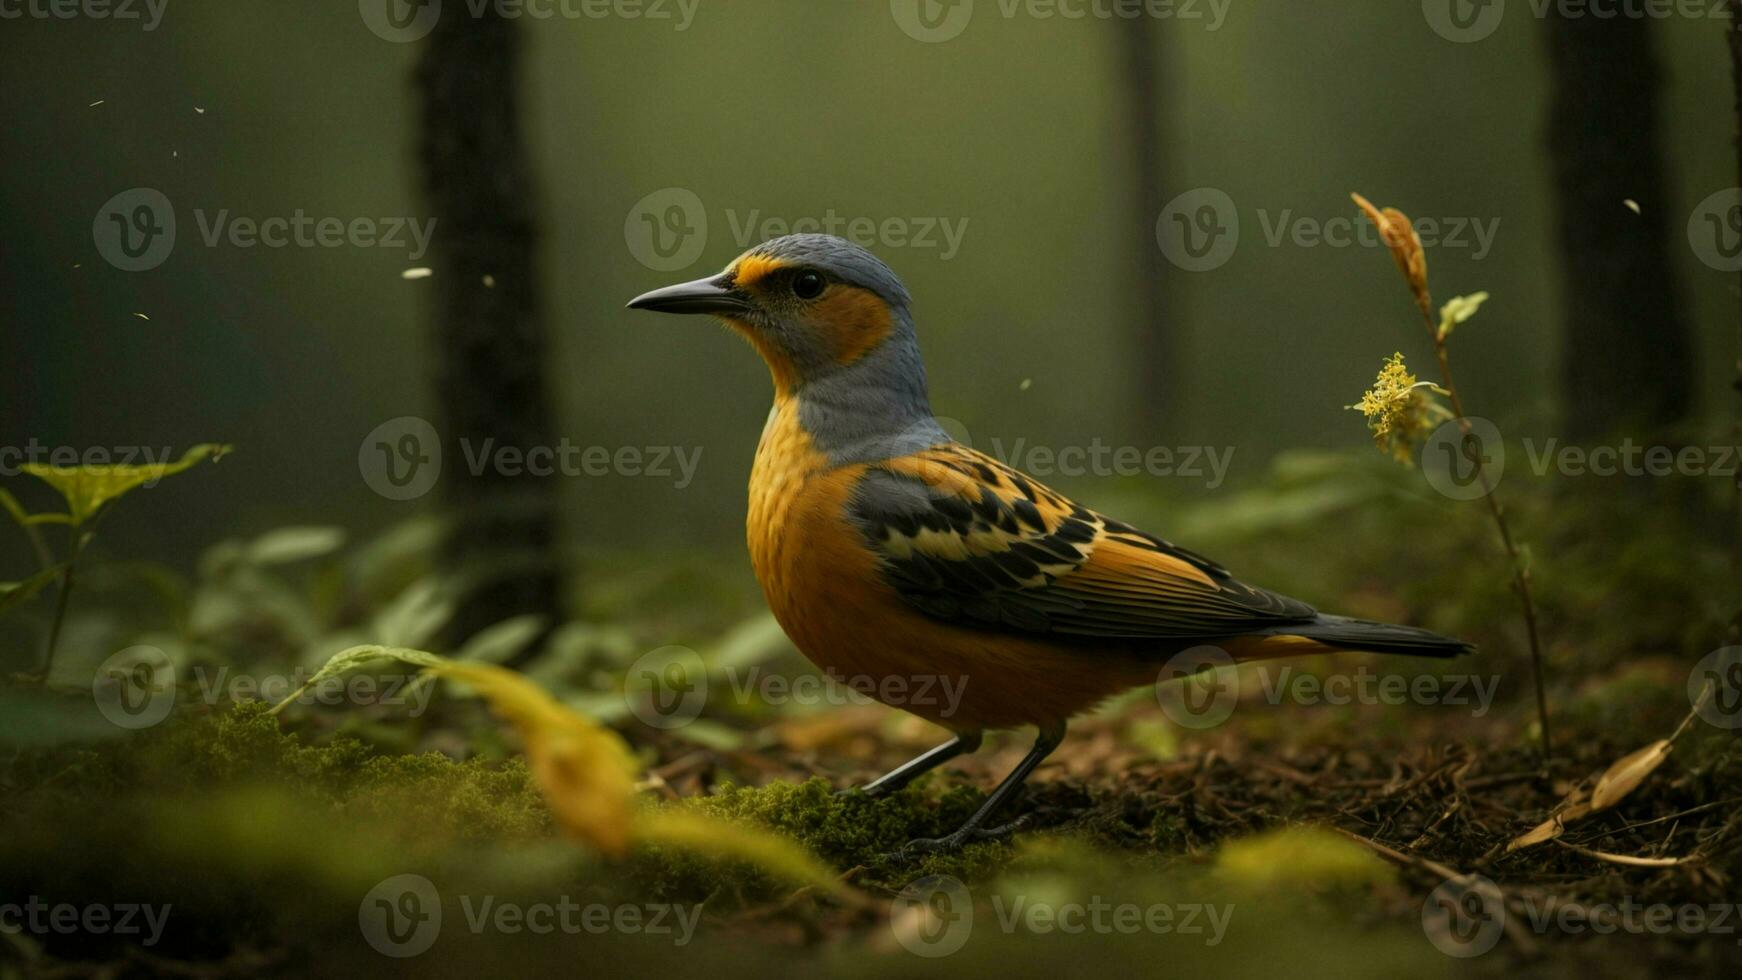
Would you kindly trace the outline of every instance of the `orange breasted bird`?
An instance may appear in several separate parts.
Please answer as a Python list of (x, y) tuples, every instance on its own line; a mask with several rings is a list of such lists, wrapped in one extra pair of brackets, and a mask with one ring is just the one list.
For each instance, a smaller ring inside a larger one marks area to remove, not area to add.
[[(753, 567), (774, 615), (799, 650), (831, 675), (878, 682), (866, 686), (886, 701), (945, 727), (956, 736), (864, 787), (866, 793), (889, 793), (949, 759), (979, 749), (984, 731), (1033, 725), (1039, 732), (1032, 750), (959, 831), (939, 840), (912, 842), (911, 849), (934, 850), (1008, 833), (988, 821), (1063, 739), (1068, 719), (1125, 690), (1157, 682), (1158, 667), (1179, 651), (1212, 644), (1237, 662), (1340, 649), (1444, 657), (1466, 652), (1470, 645), (1425, 630), (1322, 614), (1307, 603), (1243, 583), (1205, 556), (1087, 508), (946, 434), (932, 415), (908, 292), (893, 272), (867, 250), (835, 236), (805, 234), (778, 238), (749, 250), (718, 275), (647, 292), (627, 304), (634, 309), (719, 316), (757, 350), (771, 371), (776, 396), (755, 456), (749, 490), (748, 543)], [(926, 679), (958, 692), (954, 699), (914, 697)]]

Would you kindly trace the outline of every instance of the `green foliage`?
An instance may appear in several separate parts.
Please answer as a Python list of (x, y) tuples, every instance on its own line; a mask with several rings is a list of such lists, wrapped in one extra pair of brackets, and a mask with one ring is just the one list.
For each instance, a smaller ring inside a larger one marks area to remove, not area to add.
[[(209, 458), (215, 462), (234, 447), (216, 444), (201, 444), (186, 451), (178, 462), (141, 465), (120, 464), (65, 467), (34, 463), (23, 464), (20, 469), (48, 484), (61, 494), (68, 508), (66, 515), (50, 515), (55, 523), (63, 516), (74, 527), (82, 526), (97, 516), (104, 507), (137, 487), (154, 484), (169, 476), (180, 473)], [(7, 503), (7, 510), (15, 510), (16, 501)]]

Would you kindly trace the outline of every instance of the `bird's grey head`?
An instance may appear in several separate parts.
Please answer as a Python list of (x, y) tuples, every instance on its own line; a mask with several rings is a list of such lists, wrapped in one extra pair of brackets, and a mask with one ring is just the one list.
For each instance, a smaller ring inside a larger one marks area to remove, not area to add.
[(909, 309), (910, 295), (891, 269), (867, 250), (843, 238), (819, 234), (797, 234), (774, 239), (748, 250), (717, 275), (655, 290), (630, 301), (630, 308), (675, 313), (709, 313), (721, 318), (752, 343), (770, 367), (780, 401), (796, 400), (802, 423), (820, 449), (839, 461), (894, 455), (947, 440), (932, 418), (926, 393), (925, 374)]

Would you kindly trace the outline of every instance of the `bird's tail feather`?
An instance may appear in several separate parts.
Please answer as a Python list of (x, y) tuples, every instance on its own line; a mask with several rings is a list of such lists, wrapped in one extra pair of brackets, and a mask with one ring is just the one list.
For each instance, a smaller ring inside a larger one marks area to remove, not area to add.
[(1279, 627), (1269, 632), (1275, 636), (1299, 637), (1336, 649), (1433, 657), (1451, 657), (1471, 652), (1475, 648), (1469, 643), (1419, 628), (1368, 621), (1347, 617), (1321, 614), (1312, 622)]

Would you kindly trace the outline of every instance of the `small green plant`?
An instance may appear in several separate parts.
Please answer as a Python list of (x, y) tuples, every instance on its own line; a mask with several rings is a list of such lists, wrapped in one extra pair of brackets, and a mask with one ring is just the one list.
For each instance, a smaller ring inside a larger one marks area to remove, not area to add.
[[(42, 568), (34, 575), (0, 594), (0, 614), (32, 598), (57, 580), (59, 587), (44, 660), (34, 679), (40, 680), (48, 676), (70, 602), (79, 559), (116, 500), (135, 488), (154, 485), (163, 479), (186, 470), (207, 459), (216, 461), (232, 449), (227, 445), (203, 444), (190, 448), (178, 461), (143, 465), (121, 464), (65, 466), (31, 463), (20, 466), (21, 471), (42, 480), (59, 493), (66, 504), (67, 511), (30, 514), (12, 493), (0, 488), (0, 505), (13, 517), (28, 538)], [(42, 533), (42, 527), (57, 525), (67, 527), (67, 545), (64, 560), (56, 560)]]
[[(1485, 292), (1457, 298), (1443, 306), (1436, 317), (1428, 284), (1426, 258), (1422, 243), (1408, 216), (1393, 208), (1379, 209), (1357, 193), (1351, 197), (1378, 230), (1410, 288), (1414, 304), (1433, 342), (1441, 383), (1430, 387), (1449, 399), (1450, 413), (1467, 440), (1472, 428), (1452, 373), (1447, 340), (1457, 326), (1471, 319), (1489, 297)], [(1498, 498), (1484, 459), (1475, 459), (1475, 473), (1511, 566), (1513, 588), (1519, 598), (1527, 632), (1541, 735), (1541, 751), (1545, 760), (1553, 753), (1542, 665), (1542, 651), (1532, 587), (1528, 549), (1519, 545)], [(1385, 438), (1402, 420), (1404, 448), (1399, 458), (1409, 461), (1408, 440), (1425, 425), (1432, 431), (1421, 387), (1404, 369), (1399, 354), (1383, 368), (1375, 387), (1356, 408), (1367, 414), (1381, 448), (1391, 450)], [(1404, 376), (1410, 383), (1399, 386)]]

